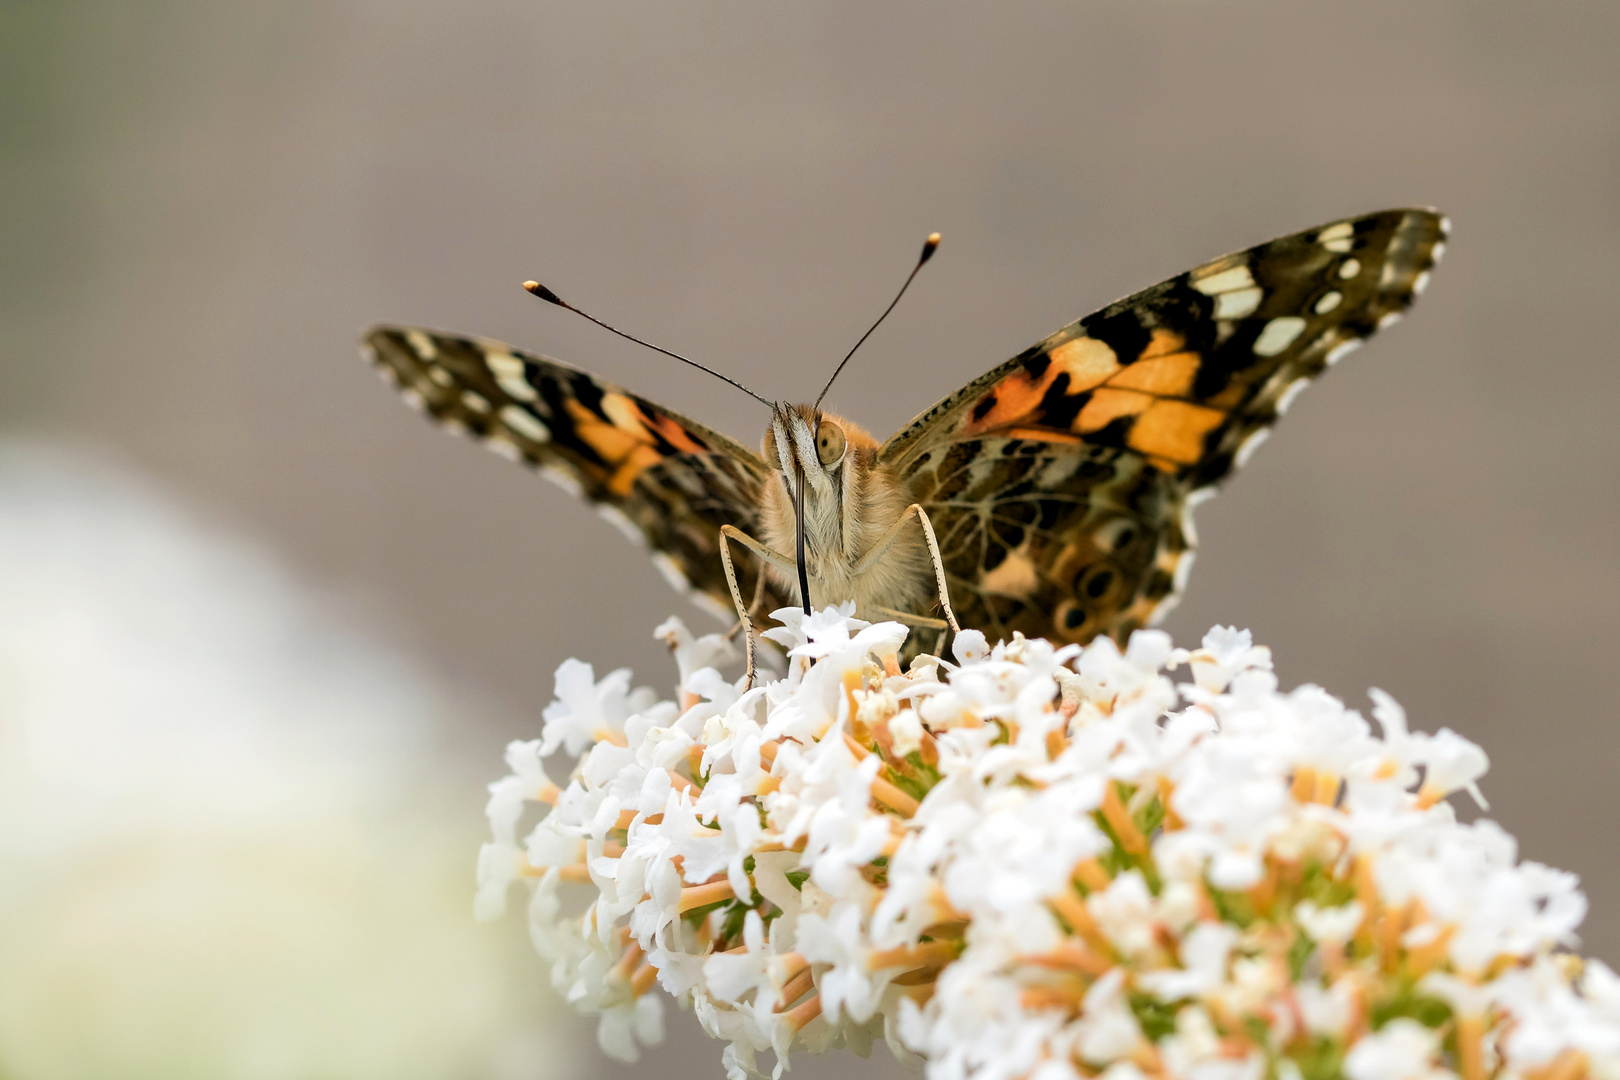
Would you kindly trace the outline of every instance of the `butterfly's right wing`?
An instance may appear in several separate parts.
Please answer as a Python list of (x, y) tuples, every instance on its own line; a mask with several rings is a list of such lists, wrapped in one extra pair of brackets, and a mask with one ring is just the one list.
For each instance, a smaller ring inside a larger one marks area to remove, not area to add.
[(879, 451), (933, 517), (959, 621), (999, 637), (1014, 632), (1079, 642), (1105, 632), (1122, 640), (1169, 609), (1192, 562), (1191, 507), (1243, 463), (1302, 388), (1346, 352), (1400, 316), (1422, 290), (1443, 250), (1447, 223), (1429, 209), (1395, 209), (1337, 221), (1209, 262), (1069, 325), (925, 412)]
[[(378, 370), (399, 388), (406, 399), (449, 430), (466, 433), (503, 455), (529, 465), (560, 485), (594, 503), (603, 517), (652, 550), (654, 562), (676, 588), (725, 621), (735, 616), (719, 554), (719, 528), (726, 524), (759, 535), (760, 489), (768, 469), (758, 456), (733, 440), (585, 373), (495, 341), (414, 328), (378, 326), (367, 333), (364, 344)], [(734, 560), (744, 600), (752, 599), (757, 583), (757, 559)], [(767, 579), (764, 611), (790, 602)]]

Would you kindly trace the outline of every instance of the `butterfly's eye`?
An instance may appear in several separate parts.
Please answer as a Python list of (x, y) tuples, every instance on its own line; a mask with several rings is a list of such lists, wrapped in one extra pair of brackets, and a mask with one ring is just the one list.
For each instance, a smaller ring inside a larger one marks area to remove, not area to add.
[(824, 419), (818, 426), (816, 436), (818, 459), (823, 466), (830, 467), (842, 458), (846, 445), (845, 435), (840, 426)]

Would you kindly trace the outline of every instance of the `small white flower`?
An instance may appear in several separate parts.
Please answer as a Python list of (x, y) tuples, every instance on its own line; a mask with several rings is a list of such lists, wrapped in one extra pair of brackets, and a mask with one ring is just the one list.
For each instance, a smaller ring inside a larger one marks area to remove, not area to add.
[(1224, 691), (1239, 672), (1249, 668), (1270, 669), (1272, 664), (1270, 650), (1263, 646), (1254, 646), (1250, 632), (1232, 627), (1215, 626), (1205, 635), (1200, 649), (1191, 653), (1176, 649), (1172, 655), (1171, 666), (1188, 661), (1197, 686), (1204, 690), (1219, 693)]
[(852, 902), (841, 902), (826, 916), (812, 913), (801, 916), (798, 927), (798, 949), (809, 961), (830, 966), (818, 979), (824, 1015), (835, 1020), (846, 1011), (855, 1022), (865, 1022), (875, 1010), (889, 973), (874, 974), (868, 967), (869, 948), (863, 929), (863, 920), (859, 906)]
[(1141, 873), (1133, 869), (1121, 874), (1113, 880), (1106, 890), (1094, 894), (1087, 899), (1086, 905), (1099, 926), (1116, 948), (1127, 956), (1146, 958), (1152, 955), (1156, 947), (1153, 917), (1153, 898)]
[(1075, 1026), (1076, 1048), (1080, 1056), (1088, 1062), (1108, 1063), (1128, 1055), (1142, 1040), (1141, 1029), (1127, 1002), (1124, 991), (1125, 970), (1116, 967), (1094, 983), (1085, 995), (1080, 1017)]
[(903, 758), (921, 749), (924, 731), (920, 716), (914, 709), (906, 708), (898, 711), (887, 721), (887, 725), (895, 755)]
[(989, 656), (990, 650), (984, 634), (975, 629), (966, 629), (955, 636), (952, 646), (953, 655), (960, 664), (967, 665), (980, 662)]
[(640, 705), (645, 706), (653, 703), (648, 692), (639, 690), (633, 699), (629, 689), (631, 674), (628, 668), (616, 669), (597, 682), (591, 665), (570, 658), (558, 667), (555, 677), (555, 702), (545, 708), (541, 753), (548, 756), (560, 747), (569, 755), (578, 755), (605, 733), (622, 733), (624, 721)]
[(1338, 907), (1321, 907), (1310, 901), (1303, 901), (1294, 908), (1294, 918), (1314, 941), (1328, 947), (1341, 947), (1359, 928), (1365, 916), (1363, 905), (1354, 900)]
[(1476, 782), (1488, 770), (1488, 759), (1480, 747), (1447, 728), (1443, 728), (1433, 736), (1419, 734), (1409, 737), (1414, 745), (1414, 756), (1427, 767), (1422, 794), (1435, 801), (1457, 790), (1467, 790), (1482, 810), (1489, 807)]
[(509, 886), (519, 878), (523, 852), (513, 844), (484, 843), (479, 850), (476, 869), (477, 887), (474, 904), (475, 918), (481, 922), (492, 921), (505, 913)]
[(1202, 996), (1215, 990), (1227, 977), (1227, 959), (1238, 936), (1237, 929), (1223, 923), (1203, 922), (1198, 924), (1183, 938), (1181, 946), (1182, 970), (1170, 969), (1146, 972), (1137, 978), (1140, 985), (1164, 1001), (1173, 1001)]
[(633, 1063), (639, 1060), (641, 1046), (655, 1045), (663, 1040), (662, 1004), (656, 996), (643, 995), (635, 998), (627, 997), (605, 1008), (600, 1016), (597, 1034), (598, 1044), (605, 1054), (619, 1061)]
[(1314, 1034), (1336, 1039), (1342, 1037), (1348, 1029), (1355, 1012), (1356, 992), (1345, 980), (1322, 986), (1310, 980), (1295, 987), (1294, 993), (1307, 1029)]
[(1442, 1080), (1452, 1074), (1436, 1062), (1440, 1042), (1434, 1032), (1416, 1021), (1402, 1017), (1390, 1021), (1378, 1031), (1366, 1035), (1356, 1042), (1344, 1060), (1345, 1074), (1352, 1080)]
[(722, 633), (712, 633), (695, 638), (679, 617), (672, 616), (654, 630), (654, 636), (668, 646), (676, 660), (679, 676), (678, 686), (681, 690), (696, 692), (691, 685), (692, 676), (705, 669), (718, 668), (737, 659), (737, 651)]

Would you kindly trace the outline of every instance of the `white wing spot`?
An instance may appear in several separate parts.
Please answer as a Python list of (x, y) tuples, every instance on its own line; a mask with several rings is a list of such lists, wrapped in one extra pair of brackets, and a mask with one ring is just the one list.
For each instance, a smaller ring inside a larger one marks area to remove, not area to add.
[(1040, 470), (1036, 483), (1038, 488), (1045, 490), (1059, 487), (1072, 476), (1078, 466), (1076, 458), (1064, 455), (1051, 458)]
[(539, 471), (542, 476), (575, 497), (583, 496), (583, 488), (578, 478), (562, 466), (551, 464), (541, 466)]
[(1359, 348), (1364, 344), (1363, 340), (1358, 338), (1350, 338), (1333, 347), (1326, 355), (1325, 362), (1330, 366), (1336, 364), (1345, 356)]
[(645, 545), (646, 541), (645, 537), (630, 519), (617, 507), (608, 503), (599, 503), (596, 508), (598, 515), (611, 524), (628, 538), (639, 545)]
[(1349, 280), (1354, 278), (1361, 272), (1361, 262), (1357, 259), (1352, 257), (1345, 260), (1341, 265), (1338, 272), (1339, 276), (1342, 280)]
[(434, 366), (428, 370), (429, 378), (435, 383), (441, 386), (447, 387), (453, 385), (454, 379), (450, 372), (441, 367)]
[(522, 461), (522, 452), (519, 447), (502, 433), (495, 433), (486, 438), (485, 443), (492, 451), (501, 456), (515, 462)]
[(1258, 307), (1263, 297), (1263, 292), (1258, 286), (1217, 294), (1213, 316), (1217, 319), (1226, 320), (1244, 318), (1252, 314)]
[(425, 407), (425, 401), (422, 395), (418, 391), (409, 388), (401, 389), (401, 396), (407, 405), (418, 411), (423, 411)]
[(1403, 312), (1397, 311), (1390, 311), (1380, 318), (1377, 325), (1380, 330), (1385, 329), (1399, 322), (1403, 317)]
[(464, 390), (461, 396), (463, 403), (469, 410), (480, 413), (489, 413), (491, 409), (491, 403), (481, 395), (471, 390)]
[(679, 593), (687, 593), (691, 588), (691, 584), (675, 560), (668, 553), (660, 551), (652, 554), (652, 561), (668, 583)]
[(1247, 265), (1239, 265), (1201, 277), (1191, 282), (1193, 288), (1209, 296), (1255, 287), (1255, 282)]
[[(1173, 587), (1171, 598), (1176, 600), (1185, 590), (1195, 558), (1195, 552), (1189, 547), (1181, 556), (1172, 577)], [(1191, 539), (1194, 533), (1190, 514), (1184, 514), (1183, 521), (1183, 532)]]
[(1442, 216), (1439, 223), (1439, 228), (1442, 235), (1449, 235), (1451, 228), (1451, 219), (1447, 216)]
[(492, 350), (485, 353), (486, 363), (502, 389), (511, 397), (520, 401), (538, 401), (538, 394), (525, 377), (525, 365), (523, 361), (510, 353)]
[(1287, 349), (1307, 327), (1304, 319), (1296, 316), (1280, 316), (1269, 321), (1253, 345), (1253, 353), (1263, 357), (1275, 356)]
[(1337, 253), (1345, 253), (1352, 249), (1354, 232), (1353, 225), (1349, 222), (1341, 222), (1323, 229), (1317, 236), (1317, 241), (1327, 250)]
[(1239, 447), (1234, 458), (1234, 465), (1239, 468), (1243, 467), (1258, 448), (1270, 435), (1270, 428), (1259, 428), (1250, 434)]
[(1431, 248), (1431, 258), (1433, 262), (1437, 264), (1444, 256), (1448, 246), (1443, 242), (1438, 242)]
[(428, 335), (418, 330), (405, 330), (405, 338), (421, 359), (432, 360), (437, 358), (438, 352), (435, 344)]
[(1342, 294), (1337, 291), (1329, 291), (1320, 298), (1314, 306), (1314, 311), (1321, 316), (1336, 309), (1342, 301)]
[(442, 420), (440, 425), (443, 430), (451, 434), (465, 437), (470, 434), (469, 430), (463, 422), (454, 417), (447, 417)]
[(522, 407), (514, 405), (506, 405), (500, 411), (500, 418), (510, 430), (534, 442), (541, 443), (550, 442), (551, 432), (547, 426)]
[(996, 569), (983, 575), (978, 586), (986, 593), (1019, 597), (1028, 596), (1039, 584), (1039, 578), (1035, 566), (1027, 556), (1020, 551), (1010, 551)]
[(1280, 416), (1286, 413), (1297, 398), (1309, 384), (1309, 378), (1300, 378), (1287, 386), (1277, 400), (1275, 407), (1276, 412)]
[(1430, 271), (1424, 270), (1418, 274), (1413, 283), (1412, 288), (1415, 295), (1421, 295), (1426, 289), (1430, 282), (1432, 276)]

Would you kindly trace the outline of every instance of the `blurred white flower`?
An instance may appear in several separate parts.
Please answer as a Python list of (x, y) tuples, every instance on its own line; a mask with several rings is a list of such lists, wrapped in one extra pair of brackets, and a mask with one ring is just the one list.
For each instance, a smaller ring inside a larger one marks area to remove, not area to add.
[[(189, 512), (142, 481), (86, 455), (17, 443), (0, 446), (0, 1074), (11, 1080), (106, 1077), (176, 1080), (491, 1077), (561, 1075), (569, 1058), (566, 1034), (552, 1025), (526, 965), (511, 963), (510, 944), (472, 925), (466, 910), (466, 789), (442, 733), (473, 707), (426, 681), (415, 664), (339, 626), (266, 556), (198, 525)], [(542, 795), (538, 756), (524, 751), (508, 758), (522, 789), (493, 808), (510, 837), (522, 799)]]
[(1438, 1048), (1438, 1034), (1415, 1020), (1401, 1017), (1392, 1020), (1381, 1029), (1358, 1040), (1345, 1059), (1344, 1070), (1349, 1080), (1435, 1080), (1453, 1075), (1450, 1071), (1437, 1067), (1434, 1063)]

